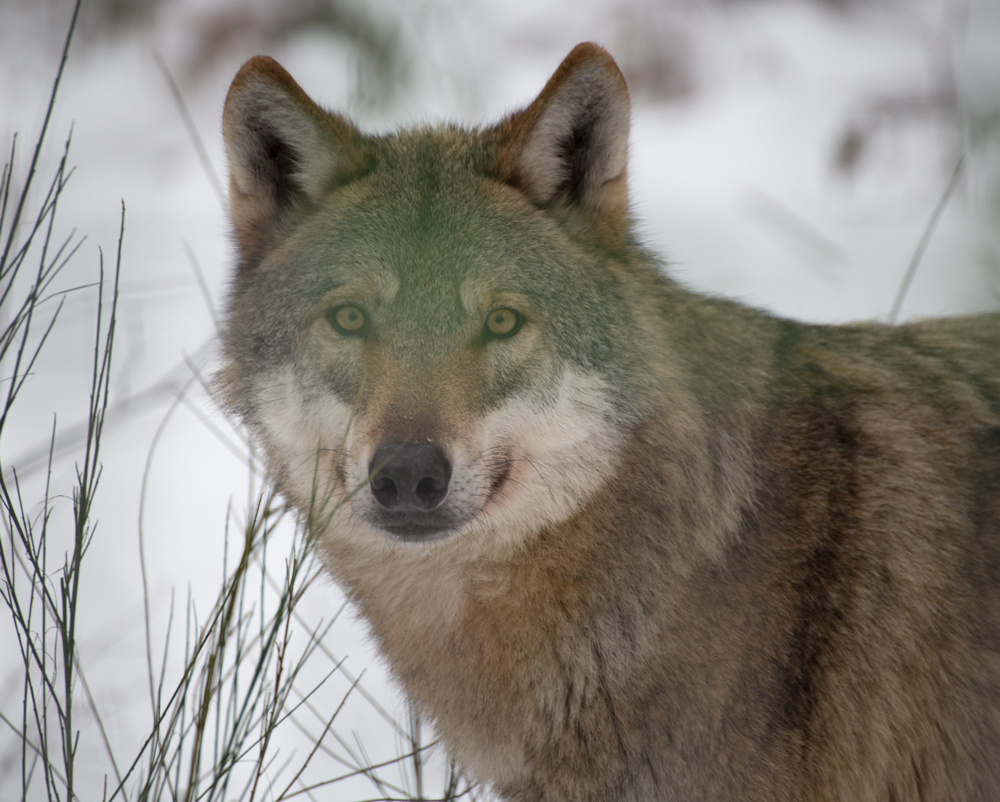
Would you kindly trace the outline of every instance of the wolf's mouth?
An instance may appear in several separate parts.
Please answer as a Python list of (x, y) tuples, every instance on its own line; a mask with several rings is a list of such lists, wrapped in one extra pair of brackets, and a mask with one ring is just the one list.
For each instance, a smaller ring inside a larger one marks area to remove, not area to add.
[(373, 524), (397, 539), (406, 542), (427, 542), (442, 539), (452, 532), (457, 528), (457, 522), (449, 515), (437, 515), (433, 513), (426, 513), (417, 515), (407, 514), (389, 514), (380, 514)]
[(491, 480), (489, 492), (487, 496), (486, 503), (492, 502), (509, 478), (511, 470), (511, 463), (509, 458), (505, 458), (500, 465), (500, 469), (495, 473)]

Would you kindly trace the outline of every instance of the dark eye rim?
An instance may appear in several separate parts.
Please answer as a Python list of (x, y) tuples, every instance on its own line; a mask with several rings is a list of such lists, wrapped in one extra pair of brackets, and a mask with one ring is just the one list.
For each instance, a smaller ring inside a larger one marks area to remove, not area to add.
[[(325, 315), (328, 322), (335, 331), (342, 336), (347, 337), (356, 337), (363, 338), (367, 336), (370, 326), (369, 317), (365, 310), (359, 304), (347, 302), (336, 305), (327, 311)], [(337, 321), (337, 316), (338, 312), (347, 307), (352, 307), (358, 310), (361, 314), (363, 319), (363, 323), (358, 329), (350, 330), (343, 328)]]
[[(481, 332), (484, 343), (488, 343), (492, 341), (509, 339), (513, 337), (520, 331), (524, 324), (526, 319), (524, 315), (516, 309), (508, 306), (499, 306), (490, 310), (485, 317)], [(491, 316), (497, 312), (504, 310), (509, 311), (515, 315), (515, 324), (511, 331), (504, 334), (499, 334), (494, 332), (489, 329), (489, 321)]]

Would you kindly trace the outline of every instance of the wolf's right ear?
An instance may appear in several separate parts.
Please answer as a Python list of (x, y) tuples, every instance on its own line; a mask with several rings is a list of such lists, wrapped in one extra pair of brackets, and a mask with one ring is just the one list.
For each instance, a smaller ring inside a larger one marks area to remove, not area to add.
[(258, 56), (246, 61), (233, 80), (226, 99), (223, 116), (223, 132), (230, 173), (230, 212), (243, 264), (255, 261), (294, 212), (304, 210), (317, 203), (333, 184), (348, 177), (361, 163), (360, 134), (350, 123), (322, 109), (311, 100), (286, 70), (270, 57)]

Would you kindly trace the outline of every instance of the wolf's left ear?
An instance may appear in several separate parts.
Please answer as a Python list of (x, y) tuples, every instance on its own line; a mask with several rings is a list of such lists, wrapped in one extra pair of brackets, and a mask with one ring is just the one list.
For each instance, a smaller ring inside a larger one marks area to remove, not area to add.
[(522, 190), (539, 206), (574, 205), (615, 218), (627, 216), (627, 154), (630, 117), (630, 102), (625, 80), (611, 56), (601, 47), (592, 43), (583, 43), (576, 46), (563, 61), (536, 100), (526, 109), (513, 115), (499, 125), (501, 147), (497, 167), (500, 178)]
[(230, 212), (243, 264), (254, 262), (301, 213), (317, 203), (332, 186), (350, 176), (361, 161), (360, 133), (346, 120), (319, 107), (278, 63), (269, 57), (257, 56), (246, 62), (234, 78), (226, 100), (223, 116), (223, 131), (230, 172)]

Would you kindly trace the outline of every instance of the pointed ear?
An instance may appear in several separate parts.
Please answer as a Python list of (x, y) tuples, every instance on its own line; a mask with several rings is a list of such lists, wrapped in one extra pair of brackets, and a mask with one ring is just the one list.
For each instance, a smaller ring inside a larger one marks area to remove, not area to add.
[(257, 259), (294, 215), (314, 206), (335, 182), (346, 180), (361, 163), (360, 133), (345, 120), (320, 108), (279, 64), (269, 57), (257, 56), (246, 62), (234, 78), (227, 96), (223, 116), (223, 132), (230, 173), (230, 212), (244, 265)]
[(625, 80), (611, 56), (601, 47), (592, 43), (583, 43), (576, 46), (563, 61), (536, 100), (526, 109), (505, 120), (500, 126), (501, 149), (497, 165), (500, 178), (524, 191), (539, 207), (574, 206), (624, 221), (627, 216), (627, 153), (630, 118), (630, 102)]

